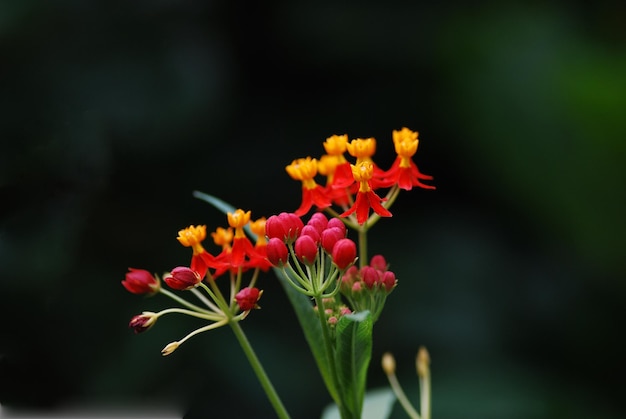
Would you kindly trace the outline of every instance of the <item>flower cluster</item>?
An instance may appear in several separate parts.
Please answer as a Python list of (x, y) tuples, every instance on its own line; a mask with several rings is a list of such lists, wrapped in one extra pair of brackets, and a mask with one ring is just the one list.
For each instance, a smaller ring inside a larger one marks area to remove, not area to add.
[(376, 255), (371, 258), (369, 265), (363, 266), (359, 268), (352, 266), (343, 274), (341, 281), (341, 293), (345, 296), (348, 301), (350, 306), (356, 311), (360, 311), (369, 310), (372, 314), (374, 321), (378, 318), (382, 310), (388, 294), (396, 287), (397, 283), (395, 274), (389, 270), (385, 258), (381, 255)]
[[(251, 212), (239, 209), (227, 213), (228, 228), (219, 227), (211, 235), (215, 244), (222, 249), (218, 254), (209, 253), (202, 244), (207, 237), (205, 225), (190, 226), (179, 231), (177, 239), (182, 245), (193, 249), (189, 266), (177, 266), (163, 276), (162, 280), (170, 288), (177, 291), (190, 291), (204, 307), (197, 305), (162, 287), (158, 277), (145, 270), (130, 268), (122, 284), (130, 293), (154, 295), (159, 292), (171, 298), (182, 306), (165, 309), (157, 313), (147, 312), (134, 316), (128, 326), (138, 334), (151, 328), (160, 317), (166, 314), (175, 313), (183, 314), (208, 320), (209, 324), (190, 333), (181, 340), (168, 344), (162, 351), (163, 355), (169, 355), (185, 341), (196, 334), (242, 320), (255, 308), (259, 308), (257, 303), (263, 292), (254, 286), (260, 271), (268, 271), (271, 265), (267, 258), (265, 232), (266, 218), (260, 218), (254, 221), (250, 220)], [(216, 282), (217, 278), (229, 273), (230, 286), (229, 291), (230, 297), (226, 298)], [(242, 287), (243, 273), (250, 270), (254, 271), (247, 287)], [(243, 231), (247, 227), (256, 237), (255, 245)]]
[[(128, 326), (137, 334), (152, 328), (158, 319), (165, 314), (178, 313), (206, 320), (208, 324), (165, 346), (161, 354), (169, 355), (192, 336), (226, 325), (230, 326), (279, 417), (288, 418), (287, 413), (239, 324), (257, 305), (264, 292), (255, 286), (260, 273), (272, 268), (285, 288), (328, 390), (343, 418), (357, 418), (361, 415), (369, 361), (371, 357), (373, 324), (379, 317), (389, 294), (396, 288), (397, 280), (383, 255), (374, 255), (368, 263), (367, 232), (380, 218), (392, 216), (389, 209), (401, 191), (415, 188), (436, 189), (422, 182), (433, 178), (421, 173), (412, 159), (418, 148), (418, 133), (403, 127), (391, 133), (397, 157), (389, 170), (382, 169), (373, 161), (377, 141), (373, 138), (359, 138), (348, 141), (348, 135), (334, 135), (327, 138), (323, 145), (326, 152), (319, 160), (311, 157), (296, 159), (286, 167), (287, 173), (294, 179), (302, 182), (302, 202), (297, 210), (251, 220), (251, 212), (234, 208), (215, 197), (198, 192), (194, 194), (227, 214), (228, 227), (219, 227), (210, 234), (219, 251), (211, 253), (202, 245), (207, 237), (207, 225), (192, 225), (178, 231), (177, 241), (193, 251), (189, 264), (173, 268), (160, 279), (146, 270), (130, 268), (122, 284), (130, 293), (151, 295), (162, 294), (174, 300), (179, 305), (157, 312), (145, 311), (131, 318)], [(171, 290), (184, 292), (196, 299), (192, 302), (162, 286), (162, 280)], [(301, 219), (314, 208), (318, 210), (305, 222)], [(356, 242), (349, 234), (357, 234)], [(315, 180), (323, 175), (325, 181)]]
[(273, 265), (282, 270), (285, 276), (296, 290), (310, 297), (330, 298), (337, 294), (340, 283), (338, 279), (341, 272), (354, 263), (357, 251), (356, 244), (350, 239), (346, 237), (346, 228), (343, 222), (336, 218), (327, 219), (325, 215), (319, 212), (312, 215), (305, 225), (297, 215), (290, 213), (282, 213), (272, 216), (267, 220), (266, 231), (269, 238), (267, 246), (268, 259)]
[[(325, 153), (319, 160), (309, 157), (296, 159), (286, 167), (287, 173), (294, 179), (302, 182), (302, 202), (294, 214), (302, 216), (315, 207), (340, 217), (348, 217), (349, 221), (361, 225), (371, 223), (381, 217), (388, 217), (392, 215), (388, 209), (397, 196), (399, 189), (410, 190), (415, 187), (435, 190), (434, 186), (424, 184), (422, 180), (433, 180), (432, 176), (421, 173), (412, 159), (418, 148), (418, 133), (405, 127), (400, 130), (393, 130), (392, 137), (397, 157), (389, 170), (383, 170), (376, 165), (372, 158), (376, 150), (376, 140), (372, 138), (358, 138), (348, 142), (348, 135), (333, 135), (324, 142)], [(379, 196), (375, 191), (389, 188), (385, 197)], [(327, 177), (323, 185), (314, 179), (319, 175)], [(331, 209), (334, 204), (343, 211), (337, 214)], [(345, 157), (346, 151), (355, 161), (353, 165)], [(374, 213), (370, 217), (370, 208)]]

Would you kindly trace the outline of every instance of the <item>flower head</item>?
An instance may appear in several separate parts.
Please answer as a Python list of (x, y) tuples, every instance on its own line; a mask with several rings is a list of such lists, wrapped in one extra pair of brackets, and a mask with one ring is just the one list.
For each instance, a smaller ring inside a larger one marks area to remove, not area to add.
[(192, 247), (194, 255), (202, 253), (204, 249), (200, 243), (206, 238), (206, 225), (200, 225), (196, 226), (192, 225), (188, 227), (179, 231), (177, 239), (183, 246), (188, 247)]
[(302, 202), (300, 206), (295, 212), (296, 215), (301, 216), (305, 214), (315, 205), (321, 209), (325, 208), (331, 205), (331, 201), (326, 192), (325, 188), (315, 182), (314, 178), (317, 174), (318, 168), (318, 161), (309, 157), (294, 160), (290, 165), (286, 166), (286, 170), (291, 177), (302, 182)]
[(356, 212), (357, 220), (358, 224), (364, 224), (368, 217), (370, 208), (379, 215), (385, 217), (390, 217), (392, 214), (381, 204), (383, 200), (373, 191), (370, 183), (374, 172), (374, 166), (372, 162), (368, 161), (362, 161), (361, 163), (351, 166), (354, 178), (359, 184), (359, 188), (354, 205), (348, 210), (341, 214), (341, 217), (346, 217)]
[(411, 190), (413, 186), (417, 186), (427, 189), (435, 189), (434, 186), (424, 184), (420, 180), (433, 180), (432, 176), (422, 174), (412, 159), (418, 148), (418, 133), (403, 126), (402, 130), (393, 130), (393, 140), (396, 152), (398, 156), (389, 170), (384, 175), (385, 181), (391, 184), (396, 184), (402, 189), (407, 190)]
[(192, 225), (179, 231), (177, 239), (183, 246), (192, 248), (193, 252), (190, 268), (199, 274), (201, 278), (203, 278), (214, 260), (214, 257), (205, 250), (201, 243), (206, 237), (206, 225), (202, 225), (194, 226)]

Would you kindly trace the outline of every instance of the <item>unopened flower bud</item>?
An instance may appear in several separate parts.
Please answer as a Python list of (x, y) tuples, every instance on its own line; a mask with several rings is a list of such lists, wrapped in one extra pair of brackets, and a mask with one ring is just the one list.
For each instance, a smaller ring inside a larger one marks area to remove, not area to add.
[(129, 323), (129, 327), (133, 329), (136, 334), (146, 331), (154, 325), (157, 319), (156, 313), (150, 312), (143, 312), (142, 314), (134, 316)]
[(383, 354), (382, 361), (382, 368), (386, 375), (391, 375), (395, 374), (396, 366), (396, 364), (395, 359), (391, 353), (387, 352)]
[(288, 262), (289, 252), (287, 247), (283, 240), (275, 237), (272, 237), (268, 242), (266, 248), (267, 258), (273, 265), (278, 267), (282, 266)]
[(175, 267), (170, 273), (163, 278), (167, 285), (174, 289), (179, 290), (187, 290), (195, 287), (201, 282), (201, 278), (199, 274), (191, 269), (187, 267)]
[(307, 223), (307, 225), (313, 226), (317, 231), (320, 235), (322, 231), (327, 228), (327, 226), (328, 220), (324, 214), (320, 212), (315, 212)]
[(430, 375), (430, 371), (429, 367), (430, 363), (430, 358), (429, 354), (427, 350), (424, 346), (420, 346), (416, 359), (416, 367), (418, 376), (422, 378), (426, 377)]
[(338, 320), (336, 316), (332, 316), (327, 319), (329, 325), (336, 325), (338, 321)]
[(254, 308), (258, 308), (260, 307), (256, 304), (262, 295), (262, 291), (256, 288), (245, 287), (236, 294), (235, 299), (239, 307), (243, 311), (248, 311)]
[(160, 284), (158, 280), (148, 271), (140, 269), (128, 268), (130, 270), (126, 274), (125, 279), (120, 283), (130, 292), (136, 294), (143, 294), (154, 293), (159, 290)]
[(397, 282), (395, 274), (391, 271), (387, 271), (383, 273), (382, 282), (384, 285), (387, 292), (388, 292), (392, 291), (395, 286), (396, 286)]
[(351, 239), (344, 238), (337, 241), (333, 247), (332, 252), (332, 257), (333, 261), (341, 270), (346, 269), (349, 265), (353, 263), (356, 257), (356, 245)]
[(313, 226), (309, 224), (307, 224), (302, 228), (301, 232), (301, 236), (303, 235), (307, 235), (314, 239), (315, 242), (318, 243), (320, 242), (320, 234), (317, 229)]
[(300, 234), (301, 229), (304, 225), (300, 217), (292, 213), (281, 212), (280, 214), (269, 217), (266, 222), (265, 227), (266, 235), (270, 238), (278, 238), (287, 242), (293, 242)]
[(178, 347), (179, 347), (180, 343), (175, 341), (170, 343), (164, 347), (161, 352), (163, 356), (165, 356), (169, 355), (175, 351)]
[(300, 236), (295, 242), (295, 252), (297, 257), (301, 262), (309, 265), (314, 263), (316, 258), (318, 254), (318, 247), (316, 242), (309, 236)]
[(387, 263), (383, 255), (373, 255), (371, 259), (369, 265), (373, 268), (375, 269), (383, 272), (387, 270)]
[(337, 227), (331, 227), (333, 228), (328, 228), (323, 231), (321, 237), (321, 242), (322, 246), (326, 252), (331, 253), (335, 244), (340, 240), (345, 238), (345, 230), (343, 231)]
[(360, 269), (361, 278), (363, 282), (367, 288), (372, 289), (378, 281), (378, 272), (373, 268), (369, 266), (365, 266)]
[(343, 233), (345, 238), (345, 235), (347, 230), (345, 225), (343, 221), (339, 218), (331, 218), (328, 222), (326, 228), (327, 229), (333, 228), (336, 227), (340, 229)]

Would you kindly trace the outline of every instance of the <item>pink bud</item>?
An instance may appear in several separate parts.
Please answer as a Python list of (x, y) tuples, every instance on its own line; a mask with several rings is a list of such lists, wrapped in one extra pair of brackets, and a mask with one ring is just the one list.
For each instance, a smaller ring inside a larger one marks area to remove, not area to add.
[(370, 266), (375, 269), (383, 272), (387, 270), (387, 263), (385, 259), (382, 255), (373, 255), (370, 261)]
[(387, 271), (383, 274), (383, 278), (382, 281), (384, 285), (387, 292), (390, 292), (395, 286), (397, 282), (395, 275), (392, 271)]
[(160, 284), (158, 280), (148, 271), (140, 269), (129, 268), (129, 272), (126, 274), (125, 279), (120, 283), (130, 292), (136, 294), (145, 294), (157, 292)]
[(324, 214), (320, 212), (315, 212), (311, 217), (307, 223), (307, 225), (311, 225), (312, 226), (317, 230), (319, 235), (327, 226), (328, 220)]
[(271, 264), (275, 266), (281, 266), (287, 263), (289, 255), (288, 249), (286, 245), (282, 239), (275, 237), (270, 238), (266, 246), (266, 251), (267, 257)]
[(299, 236), (302, 229), (304, 225), (300, 217), (293, 213), (282, 213), (281, 217), (284, 221), (286, 226), (287, 236), (287, 241), (292, 242)]
[(259, 289), (255, 288), (245, 287), (236, 294), (235, 299), (239, 307), (243, 311), (247, 311), (257, 307), (256, 303), (258, 302), (261, 293)]
[(135, 334), (141, 333), (149, 329), (154, 324), (156, 320), (156, 316), (152, 314), (143, 314), (134, 316), (129, 323), (129, 327), (133, 329)]
[(329, 229), (335, 227), (340, 228), (343, 232), (345, 238), (346, 230), (346, 226), (343, 221), (339, 218), (331, 218), (328, 222), (326, 228)]
[(331, 253), (334, 246), (338, 240), (345, 238), (345, 231), (343, 231), (339, 228), (335, 227), (331, 227), (333, 228), (328, 228), (323, 231), (321, 237), (321, 242), (322, 246), (326, 252)]
[(315, 242), (318, 243), (320, 242), (320, 235), (317, 229), (313, 226), (309, 224), (307, 224), (302, 228), (301, 232), (301, 236), (303, 235), (307, 235), (314, 239)]
[(271, 239), (273, 238), (277, 238), (283, 241), (287, 235), (287, 234), (283, 220), (277, 215), (272, 215), (266, 220), (265, 229), (265, 233), (267, 237)]
[(332, 257), (333, 261), (341, 270), (346, 269), (349, 265), (353, 263), (356, 257), (356, 244), (350, 239), (346, 238), (342, 238), (336, 242), (332, 249)]
[(365, 266), (360, 269), (361, 277), (363, 282), (367, 288), (372, 289), (378, 280), (378, 272), (373, 268), (369, 266)]
[(201, 278), (199, 274), (187, 267), (175, 267), (170, 273), (163, 278), (167, 285), (174, 289), (179, 290), (187, 290), (193, 288), (201, 282)]
[(266, 228), (266, 234), (268, 238), (278, 238), (287, 242), (291, 242), (298, 237), (303, 226), (302, 220), (296, 215), (292, 213), (281, 212), (280, 214), (271, 216), (266, 221), (265, 230)]
[(318, 246), (316, 242), (309, 236), (305, 235), (301, 235), (295, 242), (295, 252), (298, 259), (302, 262), (306, 264), (313, 264), (317, 256), (318, 252)]

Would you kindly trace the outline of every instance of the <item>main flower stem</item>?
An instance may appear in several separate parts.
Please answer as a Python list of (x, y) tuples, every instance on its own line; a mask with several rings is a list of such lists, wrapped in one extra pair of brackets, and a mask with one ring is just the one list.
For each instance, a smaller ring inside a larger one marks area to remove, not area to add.
[(368, 261), (367, 250), (367, 228), (366, 230), (367, 223), (359, 227), (358, 232), (358, 236), (359, 258), (359, 267), (363, 267), (367, 265)]
[(328, 365), (333, 382), (335, 387), (334, 392), (337, 396), (336, 403), (342, 418), (346, 418), (350, 417), (349, 412), (346, 412), (345, 407), (341, 398), (340, 384), (335, 363), (335, 356), (330, 334), (328, 328), (327, 320), (326, 319), (323, 301), (321, 294), (315, 296), (315, 301), (318, 308), (317, 311), (320, 322), (324, 343), (324, 345), (328, 361)]
[(238, 322), (232, 320), (229, 324), (247, 357), (249, 362), (257, 376), (270, 402), (274, 408), (279, 418), (284, 419), (288, 419), (290, 417), (282, 402), (260, 362), (247, 338)]

